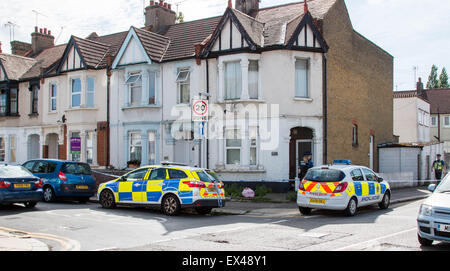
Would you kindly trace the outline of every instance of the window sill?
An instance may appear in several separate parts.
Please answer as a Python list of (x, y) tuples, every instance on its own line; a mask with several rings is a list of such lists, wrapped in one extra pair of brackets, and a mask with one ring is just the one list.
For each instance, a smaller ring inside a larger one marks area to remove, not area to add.
[(82, 111), (97, 111), (100, 109), (96, 107), (91, 108), (83, 107), (79, 107), (77, 108), (70, 108), (65, 110), (65, 112), (69, 112)]
[(21, 116), (17, 114), (2, 114), (1, 116), (0, 114), (0, 118), (18, 118)]
[(37, 113), (32, 113), (27, 115), (30, 117), (37, 117), (40, 115)]
[(139, 105), (135, 106), (127, 105), (121, 108), (122, 111), (128, 110), (139, 109), (160, 109), (161, 107), (160, 105), (156, 104), (154, 105)]
[(257, 166), (259, 167), (249, 168), (231, 168), (219, 169), (215, 169), (214, 172), (219, 173), (246, 173), (250, 174), (261, 173), (266, 173), (266, 170), (261, 166)]
[(241, 99), (237, 99), (231, 100), (232, 99), (228, 100), (217, 101), (217, 104), (228, 104), (245, 103), (266, 103), (266, 101), (265, 100), (257, 99), (244, 99), (246, 100)]
[(294, 99), (293, 97), (294, 101), (301, 101), (308, 102), (312, 102), (315, 101), (311, 98), (304, 98), (294, 97)]

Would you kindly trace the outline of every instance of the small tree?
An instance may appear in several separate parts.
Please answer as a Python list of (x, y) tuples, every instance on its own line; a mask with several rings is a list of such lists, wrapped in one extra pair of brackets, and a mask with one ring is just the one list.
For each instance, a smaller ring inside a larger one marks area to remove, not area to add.
[(435, 65), (433, 65), (431, 71), (431, 72), (429, 76), (427, 85), (427, 89), (433, 89), (438, 88), (439, 83), (438, 76), (437, 71), (438, 73), (438, 67)]
[(438, 88), (450, 88), (448, 78), (449, 80), (448, 75), (446, 71), (446, 68), (444, 67), (439, 77), (439, 84)]

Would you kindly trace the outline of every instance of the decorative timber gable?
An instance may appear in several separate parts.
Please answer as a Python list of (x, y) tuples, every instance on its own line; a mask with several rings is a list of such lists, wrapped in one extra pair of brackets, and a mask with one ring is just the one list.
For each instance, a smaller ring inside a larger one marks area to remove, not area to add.
[(87, 69), (87, 66), (81, 54), (74, 37), (72, 36), (68, 44), (64, 53), (57, 71), (58, 73), (79, 70)]
[(324, 39), (321, 33), (318, 28), (314, 22), (310, 12), (307, 13), (294, 19), (286, 25), (286, 47), (289, 49), (296, 49), (301, 50), (323, 52), (327, 52), (329, 48)]

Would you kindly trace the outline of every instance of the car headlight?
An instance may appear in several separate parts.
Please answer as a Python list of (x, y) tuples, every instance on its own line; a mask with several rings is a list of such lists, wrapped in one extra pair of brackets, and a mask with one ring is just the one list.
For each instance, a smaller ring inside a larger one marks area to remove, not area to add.
[(422, 204), (420, 210), (420, 214), (426, 216), (431, 216), (432, 214), (432, 206), (424, 204)]

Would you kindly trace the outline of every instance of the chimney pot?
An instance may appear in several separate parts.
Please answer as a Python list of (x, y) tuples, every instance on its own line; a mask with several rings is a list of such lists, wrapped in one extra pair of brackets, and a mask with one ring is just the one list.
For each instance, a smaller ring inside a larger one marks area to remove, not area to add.
[(230, 0), (228, 0), (228, 7), (231, 8), (232, 8), (232, 1)]
[(168, 8), (168, 6), (166, 2), (164, 2), (163, 5), (165, 8)]
[(43, 29), (41, 27), (39, 30), (39, 33), (43, 34), (41, 33), (43, 33)]
[(44, 28), (44, 34), (47, 35), (47, 28)]
[(35, 26), (35, 33), (38, 33), (38, 26)]
[(150, 2), (150, 6), (151, 6), (155, 5), (155, 1), (153, 0), (151, 1)]
[(51, 31), (49, 29), (48, 31), (48, 35), (51, 35)]
[(172, 10), (172, 4), (168, 4), (168, 9), (171, 10)]

